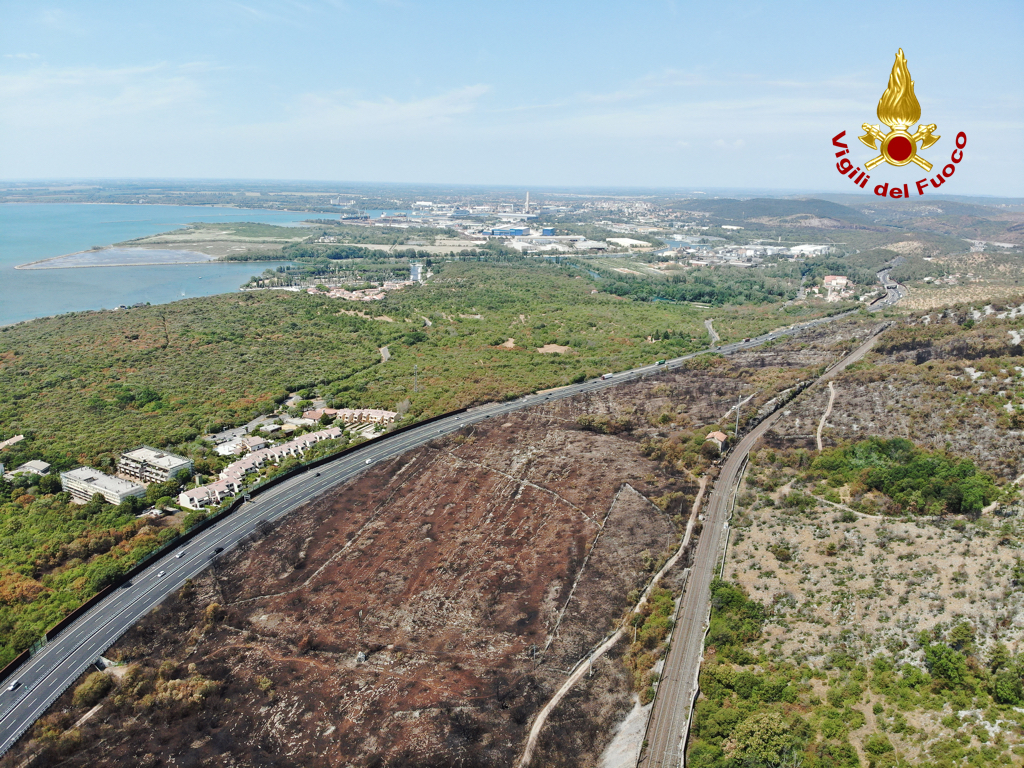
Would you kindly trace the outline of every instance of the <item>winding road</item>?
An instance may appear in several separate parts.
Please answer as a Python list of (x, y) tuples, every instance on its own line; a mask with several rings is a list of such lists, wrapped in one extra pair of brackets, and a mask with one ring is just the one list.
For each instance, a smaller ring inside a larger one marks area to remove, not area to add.
[(819, 453), (823, 450), (822, 437), (823, 431), (827, 420), (831, 414), (833, 408), (835, 397), (835, 391), (834, 382), (829, 381), (829, 396), (826, 408), (819, 422), (816, 434), (816, 445)]

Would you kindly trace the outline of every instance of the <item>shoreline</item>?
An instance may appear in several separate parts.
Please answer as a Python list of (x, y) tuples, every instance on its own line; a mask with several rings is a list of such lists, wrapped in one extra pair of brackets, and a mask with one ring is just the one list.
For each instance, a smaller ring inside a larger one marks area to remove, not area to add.
[[(14, 266), (15, 270), (90, 268), (140, 266), (159, 266), (195, 264), (207, 264), (216, 262), (227, 263), (218, 257), (210, 256), (205, 260), (189, 261), (157, 261), (90, 264), (82, 264), (39, 266), (51, 262), (87, 254), (99, 254), (116, 248), (116, 246), (109, 246), (98, 250), (90, 249), (43, 259)], [(161, 250), (159, 249), (135, 248), (135, 250)], [(206, 256), (195, 250), (191, 252), (202, 256)], [(133, 250), (128, 247), (120, 250)]]
[(29, 270), (95, 268), (114, 267), (159, 266), (174, 266), (216, 264), (237, 263), (247, 263), (245, 262), (232, 262), (214, 258), (204, 261), (133, 262), (97, 264), (77, 264), (62, 266), (53, 266), (43, 267), (35, 265), (64, 257), (54, 257), (50, 259), (14, 266), (15, 270)]

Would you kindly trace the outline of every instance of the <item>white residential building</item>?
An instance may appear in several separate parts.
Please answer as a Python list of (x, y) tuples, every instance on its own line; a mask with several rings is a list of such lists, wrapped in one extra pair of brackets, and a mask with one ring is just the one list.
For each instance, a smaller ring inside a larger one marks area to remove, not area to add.
[[(363, 423), (390, 424), (394, 422), (397, 417), (398, 413), (379, 409), (337, 409), (323, 408), (303, 412), (303, 424), (315, 424), (324, 414), (331, 416), (345, 424), (359, 424)], [(297, 419), (289, 419), (285, 421), (297, 422)]]
[(114, 505), (119, 504), (129, 497), (144, 497), (146, 490), (144, 486), (116, 477), (107, 475), (98, 470), (88, 467), (80, 467), (60, 475), (63, 490), (71, 494), (74, 500), (84, 503), (90, 501), (95, 493), (100, 493), (105, 500)]
[(118, 469), (119, 473), (144, 483), (165, 482), (171, 479), (179, 472), (183, 470), (191, 472), (193, 465), (192, 460), (187, 458), (161, 451), (148, 446), (142, 447), (123, 453), (118, 462)]
[(200, 509), (206, 506), (216, 505), (240, 491), (247, 475), (258, 470), (269, 462), (277, 464), (292, 456), (300, 456), (312, 446), (323, 440), (340, 438), (344, 431), (339, 427), (332, 427), (304, 435), (275, 446), (266, 447), (251, 451), (238, 460), (233, 462), (220, 473), (220, 478), (212, 483), (182, 492), (178, 498), (179, 504), (190, 509)]

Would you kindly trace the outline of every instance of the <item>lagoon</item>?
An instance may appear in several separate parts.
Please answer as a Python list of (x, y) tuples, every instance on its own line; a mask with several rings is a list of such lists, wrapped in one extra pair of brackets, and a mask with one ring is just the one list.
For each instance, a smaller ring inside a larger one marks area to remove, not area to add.
[(0, 204), (0, 325), (69, 312), (102, 309), (143, 302), (158, 304), (181, 299), (235, 291), (252, 276), (284, 262), (213, 262), (206, 264), (168, 264), (156, 266), (121, 266), (26, 270), (15, 270), (15, 266), (171, 230), (191, 222), (251, 221), (288, 226), (324, 214), (199, 206), (76, 204), (16, 204)]

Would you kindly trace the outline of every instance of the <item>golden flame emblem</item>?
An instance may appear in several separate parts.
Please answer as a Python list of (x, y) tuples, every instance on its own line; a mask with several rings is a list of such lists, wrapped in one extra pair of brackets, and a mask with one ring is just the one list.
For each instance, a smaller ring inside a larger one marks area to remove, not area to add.
[(889, 132), (883, 132), (878, 125), (861, 124), (866, 135), (858, 137), (862, 143), (881, 154), (865, 163), (865, 168), (869, 171), (884, 161), (895, 166), (903, 166), (913, 162), (929, 172), (933, 165), (917, 154), (919, 141), (921, 149), (926, 149), (934, 144), (941, 136), (931, 134), (938, 127), (934, 124), (920, 125), (913, 134), (907, 130), (920, 120), (921, 108), (914, 91), (914, 82), (911, 78), (903, 50), (899, 48), (889, 79), (887, 88), (879, 101), (876, 114), (879, 120), (890, 128)]

